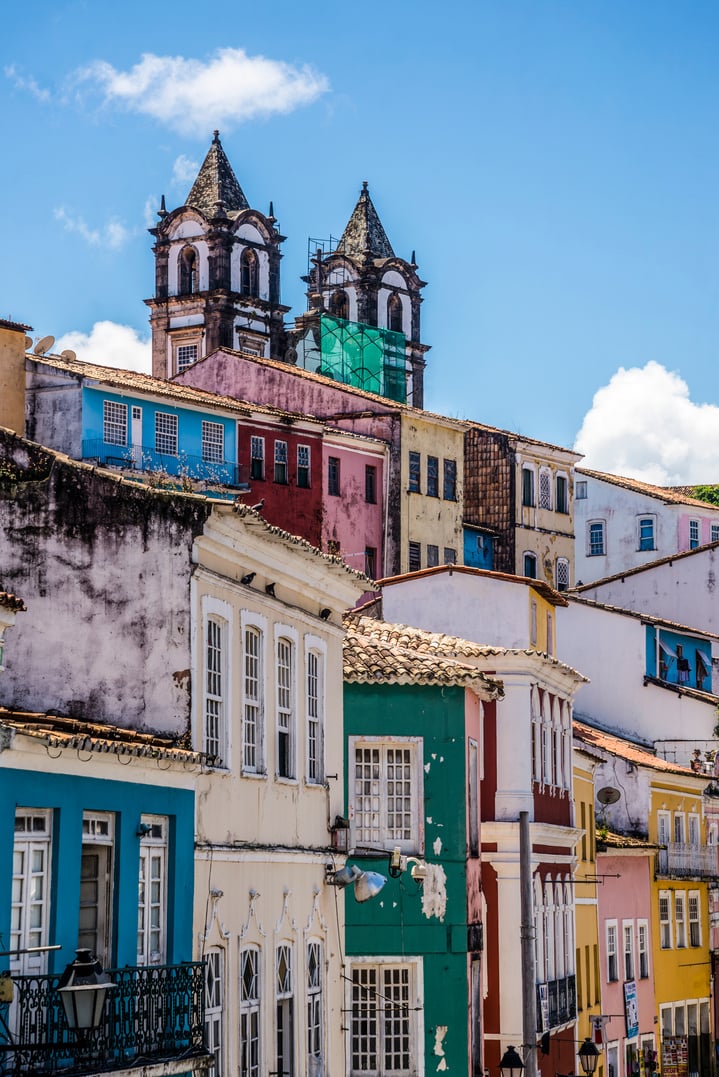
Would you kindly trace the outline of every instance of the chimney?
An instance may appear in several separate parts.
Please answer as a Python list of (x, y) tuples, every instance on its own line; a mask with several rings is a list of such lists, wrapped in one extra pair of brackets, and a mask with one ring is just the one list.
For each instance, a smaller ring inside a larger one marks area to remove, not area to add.
[(25, 433), (25, 368), (26, 334), (31, 331), (31, 327), (0, 318), (0, 426), (9, 428), (22, 437)]

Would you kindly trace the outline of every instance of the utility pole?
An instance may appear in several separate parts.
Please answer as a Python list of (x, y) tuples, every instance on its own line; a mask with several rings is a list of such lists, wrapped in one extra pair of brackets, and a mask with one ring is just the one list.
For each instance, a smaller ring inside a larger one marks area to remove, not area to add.
[(520, 890), (521, 928), (522, 1017), (523, 1059), (525, 1064), (524, 1077), (537, 1077), (537, 1056), (536, 1047), (537, 1031), (535, 969), (535, 935), (532, 892), (531, 847), (529, 813), (522, 810), (519, 815)]

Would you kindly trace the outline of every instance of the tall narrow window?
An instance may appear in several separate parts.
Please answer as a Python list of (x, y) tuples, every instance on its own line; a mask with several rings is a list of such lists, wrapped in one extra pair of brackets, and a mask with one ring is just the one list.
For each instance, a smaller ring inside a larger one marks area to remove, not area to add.
[(321, 784), (324, 778), (323, 767), (323, 724), (324, 704), (323, 657), (318, 651), (310, 650), (307, 654), (306, 710), (307, 716), (308, 761), (307, 780), (312, 783)]
[(365, 565), (364, 570), (366, 575), (373, 580), (377, 578), (377, 547), (365, 546)]
[(246, 626), (244, 634), (244, 677), (243, 726), (243, 768), (246, 772), (263, 773), (262, 744), (263, 702), (262, 681), (263, 677), (262, 660), (262, 632), (253, 626)]
[(698, 520), (694, 519), (689, 521), (689, 545), (690, 549), (694, 549), (698, 547), (700, 543), (700, 524)]
[(638, 945), (639, 967), (639, 977), (645, 979), (649, 977), (649, 949), (648, 926), (647, 922), (638, 922)]
[(137, 965), (159, 965), (164, 963), (166, 954), (166, 930), (167, 908), (166, 881), (167, 849), (167, 819), (162, 817), (143, 816), (141, 821), (147, 828), (140, 840), (140, 855), (138, 901), (138, 936)]
[(295, 1071), (294, 1062), (294, 999), (292, 949), (289, 944), (283, 944), (278, 947), (276, 954), (276, 1074), (293, 1077)]
[(443, 466), (443, 500), (457, 501), (457, 467), (456, 460), (452, 459), (445, 459)]
[(330, 456), (328, 459), (328, 474), (327, 491), (329, 496), (340, 496), (340, 458)]
[(654, 524), (654, 516), (640, 517), (638, 523), (639, 532), (638, 536), (639, 542), (639, 551), (650, 551), (655, 549)]
[(258, 297), (258, 261), (255, 252), (249, 248), (245, 248), (242, 253), (240, 267), (240, 272), (241, 294), (247, 296), (254, 297)]
[(260, 1077), (260, 1015), (261, 993), (259, 950), (253, 947), (241, 949), (240, 957), (240, 1077)]
[(539, 507), (542, 509), (551, 509), (551, 473), (544, 469), (540, 469), (539, 482)]
[(178, 452), (178, 415), (168, 413), (156, 412), (155, 417), (155, 450), (156, 454), (176, 456)]
[(203, 420), (201, 430), (201, 444), (202, 458), (204, 462), (221, 463), (224, 459), (224, 427), (222, 423)]
[(427, 544), (427, 567), (436, 567), (439, 563), (439, 546), (432, 544)]
[(377, 468), (373, 465), (365, 465), (365, 502), (371, 504), (375, 504), (377, 500)]
[(556, 496), (555, 509), (557, 513), (567, 514), (569, 510), (568, 505), (568, 493), (567, 478), (561, 474), (556, 477)]
[(294, 728), (295, 724), (293, 698), (294, 694), (294, 646), (291, 641), (285, 638), (280, 638), (277, 643), (277, 776), (284, 778), (291, 778), (295, 777), (294, 762)]
[(408, 545), (408, 572), (420, 571), (421, 567), (421, 543), (410, 541)]
[(568, 559), (564, 558), (558, 558), (556, 564), (556, 585), (559, 592), (568, 591), (570, 583), (570, 568)]
[(683, 892), (675, 891), (674, 896), (675, 920), (675, 935), (677, 948), (685, 948), (687, 943), (686, 934), (685, 895)]
[(329, 309), (333, 317), (348, 320), (349, 318), (349, 301), (347, 293), (343, 290), (339, 290), (334, 292), (330, 298)]
[(409, 492), (421, 492), (421, 458), (419, 452), (409, 451), (409, 477), (408, 488)]
[(324, 1010), (323, 987), (322, 949), (319, 941), (310, 941), (307, 945), (306, 988), (306, 1010), (307, 1050), (309, 1073), (319, 1075), (322, 1071)]
[(536, 579), (537, 575), (537, 559), (535, 554), (530, 552), (525, 552), (523, 559), (523, 573), (525, 577)]
[(605, 526), (603, 521), (596, 521), (588, 523), (588, 556), (599, 556), (605, 554)]
[(297, 486), (300, 488), (310, 488), (310, 446), (306, 445), (297, 445)]
[(218, 620), (208, 618), (206, 630), (206, 670), (204, 751), (217, 765), (222, 765), (225, 751), (224, 661), (224, 638), (223, 626)]
[(412, 969), (407, 965), (363, 965), (353, 966), (351, 973), (351, 1038), (350, 1077), (357, 1077), (361, 1074), (411, 1075), (417, 1072), (417, 1045), (420, 1039), (417, 1018), (417, 1008), (412, 998)]
[(607, 978), (608, 982), (614, 982), (618, 980), (617, 945), (617, 927), (616, 923), (607, 923), (606, 928), (607, 958)]
[(660, 891), (658, 900), (659, 906), (660, 948), (665, 949), (672, 948), (671, 902), (671, 895), (670, 891)]
[(528, 507), (533, 507), (535, 503), (534, 484), (534, 470), (529, 467), (522, 467), (522, 505)]
[(469, 855), (475, 857), (479, 855), (479, 748), (477, 740), (469, 738), (468, 743), (468, 806), (469, 818), (468, 822), (469, 846)]
[(400, 297), (397, 293), (392, 293), (389, 297), (387, 303), (387, 326), (390, 330), (401, 333), (403, 329), (402, 304)]
[(689, 942), (691, 947), (697, 947), (701, 946), (700, 898), (700, 893), (697, 891), (690, 891), (688, 895)]
[(435, 497), (439, 497), (439, 459), (435, 456), (428, 455), (427, 460), (427, 496)]
[(633, 924), (625, 924), (623, 926), (624, 950), (624, 979), (628, 981), (634, 979), (634, 931)]
[(274, 445), (274, 482), (280, 484), (287, 484), (288, 479), (287, 468), (288, 463), (287, 442), (282, 440), (275, 440)]
[(719, 524), (711, 523), (711, 542), (713, 543), (719, 541)]
[(88, 948), (106, 968), (112, 963), (112, 924), (113, 902), (112, 886), (114, 870), (113, 857), (114, 835), (114, 816), (110, 813), (84, 812), (82, 823), (82, 850), (80, 880), (80, 895), (78, 948)]
[[(35, 949), (48, 945), (48, 925), (50, 909), (50, 871), (51, 815), (49, 811), (18, 808), (15, 814), (10, 924), (10, 970), (23, 975), (45, 972), (47, 955)], [(24, 950), (35, 950), (30, 953), (19, 953)]]
[(214, 1060), (213, 1077), (224, 1077), (225, 1072), (224, 1061), (224, 952), (218, 948), (213, 948), (206, 953), (205, 992), (205, 1017), (206, 1045)]
[(179, 272), (179, 294), (183, 295), (192, 294), (198, 291), (197, 254), (193, 247), (186, 246), (180, 252), (178, 268)]
[(107, 400), (103, 402), (103, 439), (106, 444), (126, 446), (128, 442), (128, 410), (127, 405)]
[(265, 477), (265, 439), (262, 437), (252, 436), (250, 448), (250, 477), (254, 480), (263, 480)]

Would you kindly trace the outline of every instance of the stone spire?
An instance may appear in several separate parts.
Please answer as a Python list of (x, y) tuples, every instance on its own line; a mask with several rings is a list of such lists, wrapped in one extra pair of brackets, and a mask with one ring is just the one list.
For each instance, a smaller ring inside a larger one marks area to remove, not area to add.
[(343, 253), (359, 262), (366, 256), (375, 259), (383, 259), (395, 257), (393, 250), (369, 194), (367, 181), (364, 181), (360, 195), (354, 210), (346, 226), (338, 245), (338, 252)]
[(250, 207), (220, 142), (219, 132), (215, 129), (213, 141), (185, 203), (199, 210), (208, 218), (217, 217), (217, 207), (220, 202), (225, 212), (230, 214)]

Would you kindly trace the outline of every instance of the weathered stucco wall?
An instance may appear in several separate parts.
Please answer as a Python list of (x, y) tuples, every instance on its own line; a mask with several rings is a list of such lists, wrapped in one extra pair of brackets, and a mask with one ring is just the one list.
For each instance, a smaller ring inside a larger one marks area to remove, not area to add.
[(82, 459), (82, 379), (79, 373), (50, 369), (27, 358), (26, 373), (25, 432), (28, 438), (77, 459)]
[(190, 580), (192, 543), (211, 510), (204, 500), (186, 495), (171, 495), (123, 481), (40, 448), (0, 429), (0, 460), (4, 464), (0, 481), (0, 587), (23, 595), (28, 611), (14, 628), (12, 660), (0, 681), (0, 704), (151, 730), (182, 733), (190, 727)]

